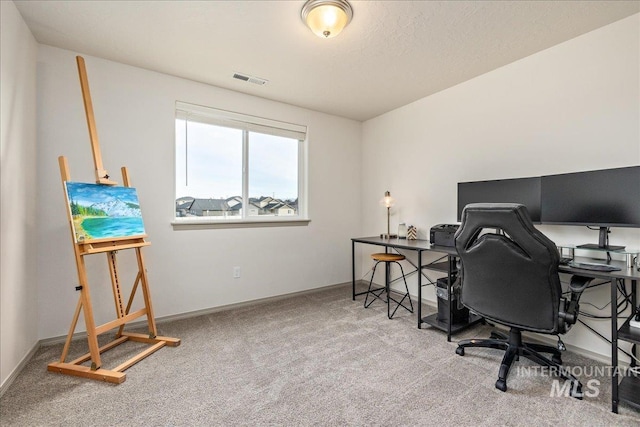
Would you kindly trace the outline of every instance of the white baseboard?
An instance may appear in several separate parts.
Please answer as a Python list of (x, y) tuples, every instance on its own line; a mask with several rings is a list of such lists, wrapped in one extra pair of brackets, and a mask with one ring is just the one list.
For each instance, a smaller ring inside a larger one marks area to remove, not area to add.
[(0, 386), (0, 397), (2, 396), (27, 364), (35, 354), (40, 347), (41, 343), (42, 342), (38, 341), (33, 346), (29, 352), (27, 352), (20, 362), (13, 370), (11, 373)]

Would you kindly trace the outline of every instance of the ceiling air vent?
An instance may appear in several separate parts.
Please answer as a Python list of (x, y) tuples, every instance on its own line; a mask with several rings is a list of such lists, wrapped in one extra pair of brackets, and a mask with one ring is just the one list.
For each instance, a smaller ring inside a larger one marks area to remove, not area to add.
[(252, 83), (260, 85), (265, 85), (268, 81), (268, 80), (236, 72), (236, 73), (233, 74), (233, 78)]

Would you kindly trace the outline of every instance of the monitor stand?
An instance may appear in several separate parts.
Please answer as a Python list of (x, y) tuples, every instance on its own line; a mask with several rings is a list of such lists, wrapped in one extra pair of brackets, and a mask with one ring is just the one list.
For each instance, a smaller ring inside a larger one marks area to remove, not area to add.
[(619, 250), (623, 250), (626, 246), (616, 246), (608, 244), (608, 235), (610, 232), (609, 227), (599, 227), (599, 244), (585, 244), (576, 246), (577, 248), (584, 249), (595, 249), (613, 251)]

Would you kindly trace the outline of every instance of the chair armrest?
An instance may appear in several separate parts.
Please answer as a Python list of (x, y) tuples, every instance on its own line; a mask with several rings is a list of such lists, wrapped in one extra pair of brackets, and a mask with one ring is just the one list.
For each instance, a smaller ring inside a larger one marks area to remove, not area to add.
[(575, 275), (571, 277), (569, 288), (571, 295), (570, 301), (565, 298), (561, 298), (561, 304), (559, 316), (559, 332), (564, 333), (568, 332), (572, 325), (576, 323), (579, 311), (579, 300), (583, 292), (594, 278)]
[(594, 278), (575, 275), (570, 278), (571, 279), (569, 287), (572, 293), (572, 301), (574, 298), (575, 294), (578, 301), (582, 293), (593, 279)]

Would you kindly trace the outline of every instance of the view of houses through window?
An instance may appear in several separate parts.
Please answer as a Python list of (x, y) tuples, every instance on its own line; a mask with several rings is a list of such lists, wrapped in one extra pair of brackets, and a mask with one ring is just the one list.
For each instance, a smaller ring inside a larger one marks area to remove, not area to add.
[[(201, 198), (187, 197), (177, 198), (176, 205), (176, 216), (180, 217), (195, 216), (214, 216), (228, 218), (241, 218), (243, 203), (241, 196), (237, 196), (226, 199)], [(248, 216), (270, 215), (274, 216), (297, 215), (298, 211), (297, 206), (297, 200), (285, 200), (277, 199), (267, 196), (249, 199), (249, 209), (247, 213)]]
[(175, 218), (204, 217), (211, 219), (249, 219), (259, 217), (294, 217), (300, 215), (299, 201), (302, 194), (301, 187), (304, 177), (301, 156), (304, 141), (303, 134), (254, 123), (240, 121), (214, 115), (198, 114), (178, 109), (176, 117), (176, 189)]

